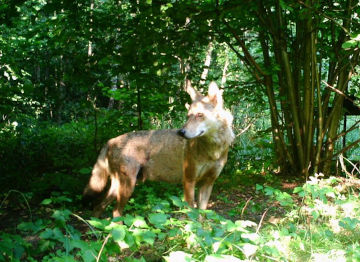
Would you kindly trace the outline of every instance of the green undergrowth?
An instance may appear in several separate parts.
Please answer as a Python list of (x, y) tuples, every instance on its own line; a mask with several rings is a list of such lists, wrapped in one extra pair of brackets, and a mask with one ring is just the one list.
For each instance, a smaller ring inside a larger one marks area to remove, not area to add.
[[(113, 220), (90, 218), (77, 207), (78, 200), (63, 194), (55, 194), (41, 202), (39, 213), (25, 205), (30, 215), (0, 233), (0, 260), (11, 261), (183, 261), (354, 261), (360, 260), (360, 219), (359, 180), (330, 177), (326, 179), (315, 176), (302, 186), (297, 187), (291, 192), (284, 192), (276, 188), (263, 185), (254, 185), (254, 192), (264, 195), (263, 215), (259, 221), (235, 220), (227, 219), (210, 210), (202, 211), (190, 208), (177, 196), (180, 189), (170, 190), (159, 197), (151, 187), (144, 187), (137, 192), (126, 208), (124, 216)], [(275, 219), (270, 219), (268, 212), (280, 208), (284, 210), (283, 214)], [(0, 212), (4, 214), (6, 204), (10, 201), (8, 196), (2, 201)], [(18, 192), (11, 192), (19, 195), (22, 200), (29, 197)]]

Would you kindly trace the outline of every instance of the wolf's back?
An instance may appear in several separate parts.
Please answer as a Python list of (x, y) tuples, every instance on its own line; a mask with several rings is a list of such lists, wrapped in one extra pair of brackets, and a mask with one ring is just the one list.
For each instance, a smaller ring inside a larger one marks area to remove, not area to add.
[(108, 145), (105, 145), (102, 149), (99, 155), (96, 163), (94, 166), (89, 182), (85, 188), (83, 194), (83, 202), (87, 202), (88, 200), (92, 200), (97, 197), (105, 190), (108, 180), (110, 174), (109, 173), (109, 168), (107, 156), (108, 149)]

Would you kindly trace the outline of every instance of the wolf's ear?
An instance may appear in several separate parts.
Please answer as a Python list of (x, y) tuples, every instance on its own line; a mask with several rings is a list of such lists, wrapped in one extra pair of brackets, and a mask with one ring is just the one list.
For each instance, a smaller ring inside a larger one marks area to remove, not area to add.
[(190, 80), (186, 80), (185, 89), (186, 91), (190, 96), (193, 102), (194, 101), (200, 99), (202, 96), (197, 90), (193, 88)]
[(218, 107), (218, 106), (222, 107), (223, 105), (222, 91), (220, 90), (215, 82), (211, 82), (209, 86), (208, 93), (208, 97), (212, 104), (213, 102), (214, 106)]

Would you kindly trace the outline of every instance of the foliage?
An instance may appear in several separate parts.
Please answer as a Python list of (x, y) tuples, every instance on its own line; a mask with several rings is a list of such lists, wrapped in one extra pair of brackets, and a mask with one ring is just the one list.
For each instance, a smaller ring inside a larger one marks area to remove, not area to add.
[[(359, 140), (354, 131), (347, 137), (351, 144), (339, 145), (339, 124), (343, 114), (344, 96), (332, 91), (333, 86), (355, 100), (359, 97), (359, 13), (358, 0), (288, 2), (284, 1), (129, 1), (86, 0), (68, 1), (3, 0), (0, 4), (0, 191), (4, 198), (0, 205), (0, 214), (8, 214), (7, 206), (13, 206), (14, 210), (1, 225), (0, 242), (0, 260), (91, 261), (109, 259), (131, 261), (174, 261), (180, 257), (183, 261), (302, 260), (332, 258), (360, 260), (358, 189), (338, 178), (322, 179), (317, 175), (292, 193), (278, 189), (277, 165), (283, 173), (306, 176), (331, 166), (336, 150), (355, 150)], [(214, 212), (189, 209), (177, 196), (181, 194), (179, 188), (158, 185), (154, 187), (144, 186), (137, 190), (125, 209), (126, 215), (118, 220), (88, 219), (89, 214), (80, 211), (79, 196), (101, 147), (110, 138), (136, 129), (179, 128), (185, 119), (184, 103), (189, 99), (183, 89), (185, 79), (191, 79), (202, 92), (212, 80), (216, 80), (224, 91), (225, 101), (235, 117), (234, 129), (237, 136), (219, 184), (222, 191), (216, 198), (232, 207), (228, 214), (234, 221), (225, 218)], [(250, 197), (236, 203), (227, 192), (241, 186), (252, 188), (252, 193), (263, 201), (255, 201)], [(280, 223), (272, 225), (266, 223), (267, 213), (277, 210), (282, 217)], [(235, 220), (255, 211), (259, 215), (256, 222)], [(352, 119), (354, 130), (358, 130), (358, 119)], [(353, 157), (357, 157), (356, 151), (350, 151)]]
[[(360, 222), (359, 218), (360, 203), (357, 197), (358, 190), (355, 186), (360, 181), (335, 178), (322, 179), (320, 175), (313, 177), (302, 186), (295, 188), (292, 195), (268, 186), (256, 185), (257, 190), (266, 196), (270, 196), (268, 203), (277, 204), (287, 209), (278, 223), (273, 224), (262, 221), (257, 223), (243, 220), (231, 221), (210, 210), (204, 211), (188, 208), (186, 203), (172, 194), (179, 190), (174, 188), (163, 195), (159, 196), (152, 187), (141, 187), (131, 202), (125, 216), (111, 220), (94, 218), (85, 220), (79, 216), (77, 211), (69, 211), (70, 199), (65, 196), (55, 194), (42, 202), (41, 210), (42, 216), (27, 222), (20, 222), (17, 226), (17, 233), (2, 232), (0, 236), (0, 258), (19, 261), (26, 257), (27, 261), (37, 261), (40, 257), (44, 261), (106, 261), (111, 258), (129, 261), (178, 261), (180, 256), (185, 261), (238, 261), (245, 259), (260, 261), (268, 259), (280, 261), (285, 260), (308, 260), (327, 259), (358, 260), (360, 256)], [(148, 201), (141, 201), (144, 196)], [(44, 217), (44, 212), (49, 215)]]
[(280, 259), (289, 260), (314, 260), (319, 261), (330, 260), (355, 261), (359, 259), (360, 251), (360, 224), (358, 218), (360, 209), (360, 203), (357, 197), (358, 191), (358, 180), (344, 179), (332, 177), (326, 179), (322, 179), (322, 175), (316, 175), (301, 187), (296, 187), (293, 192), (297, 195), (290, 211), (286, 213), (280, 224), (268, 225), (262, 232), (263, 246), (260, 250), (265, 254)]
[[(30, 261), (42, 257), (43, 261), (53, 260), (58, 261), (80, 259), (86, 261), (94, 261), (96, 257), (101, 257), (101, 261), (107, 261), (108, 257), (124, 258), (129, 253), (134, 255), (139, 254), (151, 260), (157, 260), (170, 250), (181, 250), (189, 253), (193, 261), (210, 259), (212, 253), (232, 256), (236, 255), (241, 257), (252, 254), (244, 253), (244, 249), (250, 248), (256, 239), (256, 235), (253, 229), (254, 223), (243, 221), (232, 222), (221, 217), (211, 211), (202, 211), (190, 209), (177, 197), (173, 196), (166, 200), (153, 199), (153, 207), (147, 211), (147, 216), (131, 215), (129, 214), (115, 221), (111, 221), (104, 219), (93, 219), (86, 221), (64, 208), (58, 209), (54, 207), (54, 203), (61, 203), (67, 200), (55, 196), (50, 199), (45, 199), (42, 204), (52, 209), (46, 211), (52, 213), (51, 219), (38, 219), (33, 222), (21, 222), (16, 229), (22, 234), (28, 235), (25, 240), (18, 235), (12, 235), (5, 233), (1, 234), (2, 244), (0, 248), (2, 258), (19, 260), (25, 256)], [(74, 217), (79, 219), (91, 229), (83, 235), (72, 225)], [(8, 241), (15, 241), (17, 245), (8, 245)], [(174, 254), (171, 252), (167, 259), (171, 259)], [(199, 222), (200, 216), (204, 222)], [(150, 254), (145, 250), (151, 249)], [(124, 224), (118, 224), (120, 220)]]
[[(118, 117), (119, 113), (109, 111), (98, 115), (98, 122), (96, 128), (92, 119), (67, 123), (62, 125), (55, 124), (47, 121), (40, 121), (28, 116), (23, 116), (16, 124), (6, 125), (0, 132), (0, 153), (1, 161), (5, 164), (0, 165), (1, 179), (1, 190), (18, 189), (22, 189), (30, 185), (34, 192), (38, 193), (42, 190), (38, 187), (44, 187), (45, 190), (66, 189), (69, 184), (73, 184), (76, 177), (71, 174), (81, 175), (78, 171), (86, 167), (90, 167), (96, 159), (99, 149), (109, 137), (115, 136), (124, 130)], [(57, 177), (64, 183), (58, 183)]]
[[(211, 80), (217, 81), (225, 91), (225, 101), (231, 105), (237, 118), (237, 130), (241, 127), (243, 114), (253, 110), (252, 114), (267, 118), (265, 128), (271, 127), (258, 147), (266, 147), (276, 159), (284, 172), (306, 173), (311, 162), (310, 172), (330, 167), (334, 151), (344, 98), (330, 91), (329, 86), (335, 87), (342, 92), (357, 96), (356, 92), (359, 36), (357, 30), (359, 23), (357, 0), (349, 4), (344, 0), (328, 3), (320, 0), (310, 3), (286, 3), (282, 1), (235, 2), (231, 1), (201, 1), (197, 3), (177, 1), (123, 1), (119, 2), (103, 1), (37, 1), (31, 0), (11, 1), (5, 0), (0, 5), (0, 76), (0, 93), (2, 118), (0, 128), (13, 130), (15, 126), (26, 126), (31, 118), (32, 125), (42, 129), (41, 121), (47, 124), (62, 124), (92, 119), (98, 110), (115, 109), (122, 113), (122, 130), (147, 129), (156, 122), (160, 123), (178, 121), (187, 97), (183, 89), (184, 80), (190, 77), (199, 89), (204, 89)], [(358, 145), (356, 140), (350, 144), (350, 149)], [(205, 70), (209, 70), (204, 79), (200, 79)], [(203, 63), (208, 58), (212, 61), (209, 65)], [(328, 114), (327, 107), (334, 111)]]

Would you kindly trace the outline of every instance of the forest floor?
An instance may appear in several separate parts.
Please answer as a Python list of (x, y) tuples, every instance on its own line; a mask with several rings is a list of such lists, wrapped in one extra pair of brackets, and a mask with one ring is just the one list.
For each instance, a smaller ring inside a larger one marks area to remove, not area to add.
[[(285, 212), (284, 208), (276, 201), (263, 193), (256, 190), (256, 185), (239, 185), (223, 191), (224, 184), (218, 189), (215, 188), (214, 193), (208, 205), (208, 208), (214, 210), (219, 214), (228, 219), (233, 220), (249, 220), (258, 224), (261, 221), (275, 223), (280, 220)], [(296, 198), (296, 194), (292, 194), (294, 187), (302, 186), (301, 182), (294, 179), (284, 179), (281, 183), (280, 180), (268, 185), (290, 194)]]
[[(233, 221), (240, 220), (249, 220), (259, 224), (260, 220), (263, 223), (275, 223), (281, 219), (285, 211), (278, 202), (263, 193), (256, 190), (256, 182), (252, 183), (247, 178), (245, 183), (234, 183), (231, 179), (223, 178), (216, 183), (208, 205), (208, 209), (216, 211), (220, 215)], [(2, 195), (0, 214), (0, 231), (15, 233), (17, 225), (22, 222), (51, 217), (53, 210), (42, 204), (37, 200), (26, 200), (26, 194), (16, 191), (12, 191), (6, 198)], [(65, 198), (76, 198), (66, 205), (67, 209), (86, 219), (91, 215), (90, 210), (82, 206), (79, 200), (80, 196), (75, 196), (67, 194)], [(294, 179), (288, 180), (281, 178), (268, 185), (283, 191), (287, 192), (293, 196), (292, 192), (295, 187), (303, 185)], [(84, 223), (77, 221), (75, 227), (84, 227), (82, 231), (88, 229)], [(151, 184), (147, 186), (151, 187)]]
[[(35, 195), (16, 191), (1, 196), (0, 209), (0, 258), (24, 258), (30, 255), (35, 261), (46, 256), (49, 262), (56, 257), (60, 258), (71, 257), (84, 260), (93, 262), (95, 254), (107, 259), (101, 261), (146, 261), (159, 261), (177, 250), (183, 254), (195, 256), (195, 261), (203, 261), (206, 252), (215, 252), (213, 244), (217, 242), (220, 234), (222, 240), (226, 239), (227, 254), (237, 257), (251, 256), (241, 249), (232, 249), (239, 246), (243, 234), (254, 238), (251, 243), (245, 242), (241, 245), (248, 245), (260, 260), (270, 256), (274, 261), (287, 260), (296, 255), (298, 261), (318, 261), (311, 259), (318, 253), (330, 258), (335, 254), (344, 261), (360, 261), (360, 222), (357, 218), (360, 205), (359, 196), (360, 180), (355, 177), (332, 177), (328, 178), (314, 177), (304, 185), (304, 181), (279, 177), (275, 175), (241, 174), (232, 177), (222, 176), (216, 183), (207, 209), (217, 212), (199, 212), (187, 208), (185, 203), (180, 201), (182, 194), (182, 186), (157, 183), (148, 183), (138, 186), (128, 204), (122, 218), (123, 224), (114, 223), (108, 219), (90, 219), (91, 211), (81, 205), (81, 196), (77, 193), (48, 192), (49, 196), (40, 197)], [(111, 218), (111, 206), (103, 216)], [(195, 239), (197, 249), (190, 248)], [(106, 254), (100, 255), (106, 244)], [(349, 234), (353, 235), (349, 246)], [(132, 247), (123, 249), (124, 244)], [(328, 211), (334, 211), (330, 217)], [(86, 260), (90, 254), (92, 259)], [(237, 229), (241, 234), (237, 235)]]

